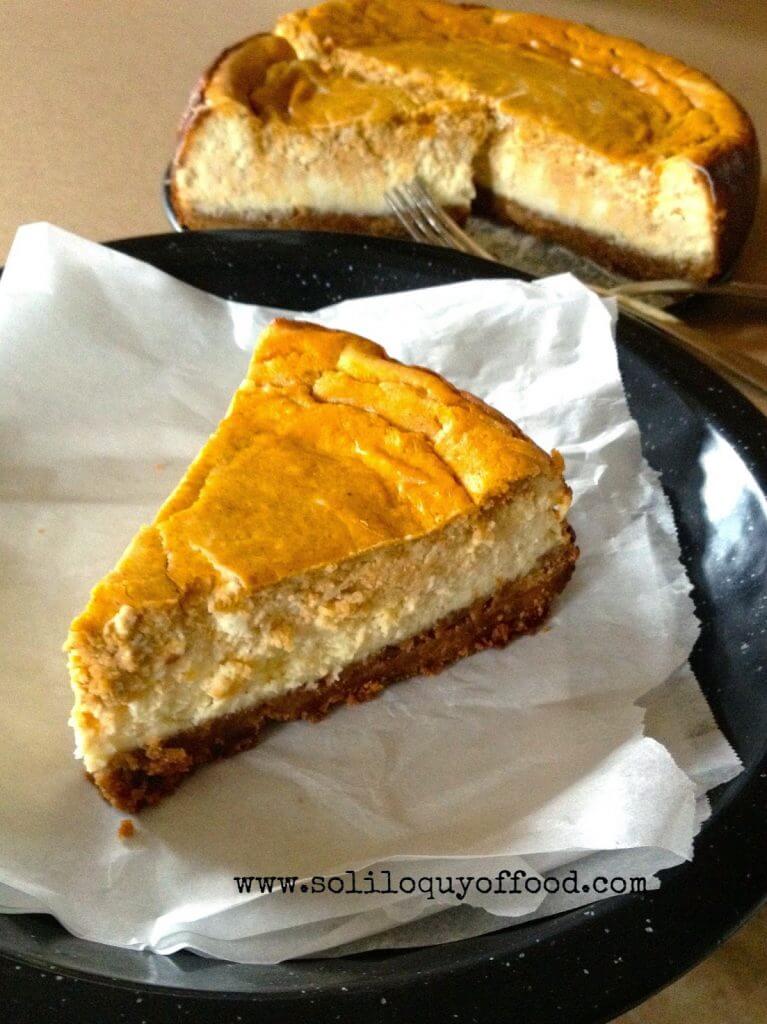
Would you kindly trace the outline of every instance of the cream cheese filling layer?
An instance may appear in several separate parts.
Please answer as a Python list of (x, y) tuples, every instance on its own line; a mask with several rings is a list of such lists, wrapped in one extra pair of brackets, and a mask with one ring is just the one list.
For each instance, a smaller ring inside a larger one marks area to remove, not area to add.
[(710, 227), (711, 186), (699, 168), (683, 157), (662, 160), (653, 165), (616, 162), (566, 137), (544, 132), (538, 124), (519, 118), (500, 125), (476, 163), (476, 183), (536, 214), (603, 238), (616, 245), (657, 258), (670, 259), (693, 267), (707, 264), (713, 257), (714, 238)]
[[(337, 677), (344, 668), (423, 631), (441, 619), (493, 593), (501, 583), (526, 577), (544, 555), (564, 542), (563, 521), (569, 503), (559, 481), (542, 475), (511, 499), (457, 519), (427, 536), (378, 548), (338, 566), (323, 567), (247, 596), (222, 610), (210, 599), (136, 617), (123, 609), (104, 627), (122, 636), (120, 658), (126, 667), (125, 678), (109, 698), (78, 687), (72, 718), (77, 737), (77, 754), (91, 773), (104, 767), (115, 753), (134, 749), (306, 686)], [(140, 664), (141, 674), (130, 670)]]
[(286, 216), (298, 210), (366, 216), (391, 215), (384, 193), (419, 176), (442, 205), (468, 208), (473, 198), (472, 164), (486, 129), (481, 113), (466, 116), (434, 115), (428, 132), (416, 119), (368, 130), (364, 123), (353, 123), (329, 130), (287, 131), (282, 125), (268, 125), (255, 132), (248, 114), (210, 116), (194, 138), (182, 164), (175, 171), (175, 185), (180, 199), (207, 217), (254, 219), (265, 216)]

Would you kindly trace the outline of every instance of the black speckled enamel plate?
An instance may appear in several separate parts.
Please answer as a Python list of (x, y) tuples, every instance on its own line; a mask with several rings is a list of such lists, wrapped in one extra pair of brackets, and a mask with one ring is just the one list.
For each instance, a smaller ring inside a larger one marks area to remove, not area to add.
[[(622, 317), (618, 327), (619, 356), (632, 412), (640, 424), (646, 457), (659, 472), (674, 509), (702, 629), (692, 662), (722, 728), (744, 761), (745, 772), (713, 794), (713, 813), (697, 840), (695, 860), (665, 873), (661, 890), (642, 896), (619, 897), (555, 917), (450, 945), (263, 967), (228, 964), (184, 954), (168, 957), (117, 950), (71, 937), (48, 916), (0, 916), (0, 1018), (10, 1021), (123, 1021), (129, 1024), (256, 1021), (265, 1024), (307, 1022), (477, 1024), (513, 1020), (534, 1024), (605, 1022), (676, 977), (716, 947), (767, 895), (767, 423), (741, 396), (653, 329)], [(352, 236), (290, 232), (224, 232), (163, 235), (115, 243), (115, 248), (153, 264), (194, 285), (240, 301), (309, 310), (341, 299), (476, 278), (511, 276), (508, 269), (453, 252), (403, 242)]]

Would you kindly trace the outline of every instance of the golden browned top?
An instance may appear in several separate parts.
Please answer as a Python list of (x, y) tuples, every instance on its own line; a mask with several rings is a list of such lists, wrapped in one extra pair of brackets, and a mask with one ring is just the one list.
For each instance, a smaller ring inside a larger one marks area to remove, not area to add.
[(354, 121), (385, 121), (397, 116), (414, 112), (419, 105), (403, 90), (391, 83), (367, 82), (348, 78), (333, 70), (324, 70), (314, 61), (297, 59), (292, 47), (282, 38), (260, 33), (225, 51), (203, 83), (201, 99), (206, 106), (221, 110), (235, 104), (246, 108), (263, 121), (282, 121), (298, 127), (347, 123)]
[(172, 603), (188, 591), (256, 590), (293, 575), (350, 557), (376, 546), (424, 534), (504, 493), (512, 486), (540, 474), (562, 476), (562, 461), (557, 452), (550, 458), (501, 415), (427, 370), (406, 366), (389, 359), (380, 347), (358, 336), (297, 321), (276, 320), (262, 334), (245, 379), (232, 400), (229, 411), (151, 525), (141, 529), (116, 568), (97, 585), (83, 614), (72, 625), (72, 632), (100, 630), (124, 605), (136, 609)]
[(315, 61), (293, 60), (271, 65), (260, 83), (249, 93), (252, 111), (263, 120), (279, 119), (297, 126), (330, 125), (362, 120), (366, 122), (385, 121), (415, 111), (418, 106), (403, 90), (392, 84), (361, 81), (346, 77), (335, 71), (324, 72)]
[(424, 109), (429, 115), (466, 104), (439, 97), (414, 97), (392, 80), (367, 80), (363, 77), (346, 75), (337, 69), (323, 67), (316, 61), (298, 58), (289, 43), (276, 35), (260, 34), (251, 37), (224, 52), (202, 82), (192, 101), (192, 114), (199, 109), (215, 109), (219, 112), (246, 111), (261, 122), (307, 129), (358, 122), (369, 124), (417, 116)]
[(752, 137), (753, 131), (742, 109), (710, 79), (673, 58), (652, 51), (632, 41), (603, 34), (585, 26), (539, 15), (449, 4), (431, 0), (331, 0), (316, 7), (282, 17), (275, 30), (290, 41), (300, 56), (322, 59), (360, 75), (387, 74), (453, 99), (478, 99), (491, 103), (500, 114), (533, 116), (615, 158), (648, 159), (678, 155), (703, 163), (718, 151)]
[(257, 34), (224, 51), (201, 82), (202, 97), (209, 105), (222, 105), (231, 101), (247, 104), (252, 89), (261, 83), (268, 69), (275, 63), (294, 60), (297, 54), (284, 39), (268, 34)]

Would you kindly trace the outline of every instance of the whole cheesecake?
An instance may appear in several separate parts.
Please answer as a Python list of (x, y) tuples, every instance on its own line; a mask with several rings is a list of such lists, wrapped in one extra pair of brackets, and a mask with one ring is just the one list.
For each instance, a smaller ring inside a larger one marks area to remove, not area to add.
[(224, 53), (200, 82), (183, 123), (171, 181), (172, 202), (178, 219), (186, 226), (306, 226), (384, 232), (399, 230), (386, 205), (385, 189), (419, 175), (441, 203), (462, 217), (472, 204), (492, 217), (557, 241), (631, 276), (708, 280), (727, 272), (753, 219), (760, 171), (754, 129), (741, 107), (708, 77), (675, 59), (581, 25), (541, 16), (424, 0), (335, 0), (279, 19), (273, 36), (257, 36)]
[(539, 627), (572, 572), (578, 552), (566, 516), (571, 497), (558, 453), (546, 454), (502, 415), (427, 370), (396, 363), (370, 340), (306, 323), (280, 320), (266, 329), (228, 412), (150, 526), (141, 528), (113, 571), (94, 587), (86, 609), (72, 622), (67, 643), (75, 702), (71, 720), (86, 770), (107, 801), (128, 812), (156, 802), (199, 765), (252, 746), (265, 722), (323, 717), (334, 704), (369, 700), (389, 682), (438, 671), (457, 659)]

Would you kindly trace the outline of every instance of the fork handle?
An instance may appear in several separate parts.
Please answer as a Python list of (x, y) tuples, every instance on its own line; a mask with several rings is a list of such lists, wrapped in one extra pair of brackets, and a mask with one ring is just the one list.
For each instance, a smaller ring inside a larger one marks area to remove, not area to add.
[(656, 280), (654, 281), (628, 282), (609, 289), (606, 294), (617, 297), (622, 296), (653, 294), (668, 294), (677, 293), (686, 294), (715, 295), (750, 299), (767, 303), (767, 286), (756, 282), (732, 281), (719, 284), (699, 285), (683, 280)]
[(767, 395), (767, 365), (752, 357), (742, 353), (710, 348), (697, 338), (680, 333), (664, 315), (656, 316), (654, 308), (642, 303), (632, 302), (630, 298), (619, 295), (617, 299), (622, 313), (655, 327), (660, 327), (666, 335), (676, 343), (693, 351), (711, 361), (720, 369), (759, 390), (762, 394)]

